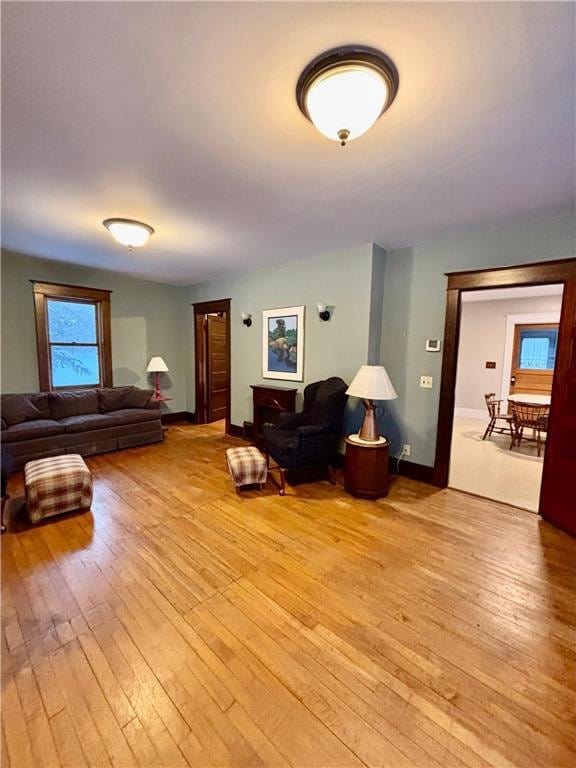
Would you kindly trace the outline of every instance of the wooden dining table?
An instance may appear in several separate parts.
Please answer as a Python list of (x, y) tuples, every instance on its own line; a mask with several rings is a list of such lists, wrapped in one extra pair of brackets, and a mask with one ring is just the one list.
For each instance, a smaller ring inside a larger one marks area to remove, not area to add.
[(518, 393), (507, 396), (508, 401), (513, 401), (518, 403), (543, 406), (550, 406), (551, 402), (551, 395), (543, 395), (524, 393)]

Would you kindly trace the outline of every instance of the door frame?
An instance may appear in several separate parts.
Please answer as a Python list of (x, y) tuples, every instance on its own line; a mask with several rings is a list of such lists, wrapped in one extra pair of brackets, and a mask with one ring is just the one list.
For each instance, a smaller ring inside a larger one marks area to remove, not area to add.
[(227, 370), (227, 387), (225, 429), (226, 434), (230, 434), (231, 415), (231, 300), (229, 298), (192, 304), (194, 313), (194, 350), (195, 372), (195, 420), (197, 424), (207, 424), (207, 417), (205, 401), (205, 393), (206, 385), (203, 362), (205, 354), (205, 348), (203, 336), (200, 331), (198, 321), (199, 317), (212, 313), (224, 313), (226, 320), (226, 348)]
[[(433, 481), (438, 487), (447, 487), (448, 483), (455, 401), (455, 393), (461, 313), (461, 295), (463, 291), (551, 284), (563, 284), (563, 291), (555, 372), (553, 383), (548, 437), (544, 458), (542, 485), (538, 513), (548, 520), (548, 508), (552, 507), (553, 483), (548, 479), (553, 471), (552, 460), (565, 460), (560, 453), (559, 442), (563, 425), (561, 423), (563, 407), (576, 387), (574, 376), (574, 359), (576, 355), (576, 257), (509, 267), (503, 267), (446, 273), (448, 279), (447, 288), (444, 340), (436, 448)], [(570, 526), (570, 532), (576, 532), (576, 518)]]

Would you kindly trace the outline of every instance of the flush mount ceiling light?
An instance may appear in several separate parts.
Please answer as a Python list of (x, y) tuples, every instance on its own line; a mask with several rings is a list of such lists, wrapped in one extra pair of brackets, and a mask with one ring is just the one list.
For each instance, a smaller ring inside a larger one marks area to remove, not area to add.
[(127, 246), (131, 251), (133, 247), (139, 247), (145, 245), (149, 238), (154, 232), (153, 228), (146, 224), (138, 221), (122, 218), (108, 218), (101, 223), (109, 230), (114, 239), (123, 245)]
[(352, 45), (329, 50), (317, 57), (304, 69), (297, 83), (296, 96), (300, 110), (323, 135), (345, 146), (348, 141), (364, 134), (391, 105), (398, 91), (399, 81), (398, 72), (393, 62), (383, 53), (373, 48)]

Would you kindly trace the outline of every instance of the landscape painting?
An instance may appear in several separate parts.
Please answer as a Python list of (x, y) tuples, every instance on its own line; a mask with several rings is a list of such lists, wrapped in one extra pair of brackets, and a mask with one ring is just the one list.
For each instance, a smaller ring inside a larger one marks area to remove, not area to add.
[(303, 306), (263, 310), (263, 378), (299, 381), (303, 381), (304, 310)]

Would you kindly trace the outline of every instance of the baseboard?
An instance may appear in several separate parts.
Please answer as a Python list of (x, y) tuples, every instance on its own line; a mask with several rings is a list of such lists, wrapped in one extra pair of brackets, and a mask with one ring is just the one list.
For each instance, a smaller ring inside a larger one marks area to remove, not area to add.
[(487, 410), (480, 409), (460, 408), (454, 408), (454, 416), (456, 417), (478, 419), (478, 420), (487, 421), (488, 419), (488, 415)]
[(229, 427), (229, 434), (234, 437), (244, 438), (245, 436), (243, 427), (231, 423)]
[(196, 422), (196, 418), (194, 413), (186, 411), (181, 411), (179, 412), (169, 412), (163, 413), (161, 417), (162, 423), (167, 425), (170, 424), (182, 422), (194, 423)]
[(390, 457), (390, 473), (397, 474), (412, 479), (429, 484), (434, 484), (434, 468), (429, 466), (403, 460), (398, 461), (398, 458)]

